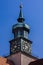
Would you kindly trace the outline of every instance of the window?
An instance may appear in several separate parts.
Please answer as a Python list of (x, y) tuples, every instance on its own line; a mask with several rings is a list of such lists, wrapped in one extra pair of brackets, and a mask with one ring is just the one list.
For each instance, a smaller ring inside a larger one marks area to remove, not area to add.
[(23, 36), (23, 30), (18, 30), (18, 36)]
[(26, 31), (24, 31), (24, 37), (28, 38), (28, 32)]

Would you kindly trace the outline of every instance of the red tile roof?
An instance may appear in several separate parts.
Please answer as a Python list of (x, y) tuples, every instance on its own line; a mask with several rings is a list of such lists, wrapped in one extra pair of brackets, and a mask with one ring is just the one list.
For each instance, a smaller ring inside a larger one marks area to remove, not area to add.
[(0, 57), (0, 65), (14, 65), (13, 61), (9, 60), (6, 58)]

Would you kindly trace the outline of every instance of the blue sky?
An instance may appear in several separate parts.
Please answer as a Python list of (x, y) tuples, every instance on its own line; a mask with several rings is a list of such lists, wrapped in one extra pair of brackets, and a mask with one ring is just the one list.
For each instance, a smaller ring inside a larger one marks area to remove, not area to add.
[[(43, 0), (22, 0), (23, 4), (23, 15), (24, 13), (25, 23), (26, 23), (30, 26), (30, 30), (29, 39), (33, 41), (32, 46), (32, 53), (35, 57), (36, 56), (40, 58), (43, 58)], [(0, 0), (0, 56), (5, 56), (9, 55), (10, 51), (10, 45), (9, 40), (13, 39), (12, 29), (12, 25), (17, 23), (17, 19), (19, 14), (19, 10), (20, 0)]]

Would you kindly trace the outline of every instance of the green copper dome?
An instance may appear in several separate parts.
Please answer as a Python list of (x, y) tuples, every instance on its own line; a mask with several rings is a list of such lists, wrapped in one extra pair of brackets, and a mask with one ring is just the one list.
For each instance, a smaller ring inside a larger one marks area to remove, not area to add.
[(18, 24), (13, 25), (12, 29), (14, 30), (19, 28), (23, 28), (25, 30), (29, 31), (30, 29), (30, 27), (26, 24), (22, 23), (18, 23)]

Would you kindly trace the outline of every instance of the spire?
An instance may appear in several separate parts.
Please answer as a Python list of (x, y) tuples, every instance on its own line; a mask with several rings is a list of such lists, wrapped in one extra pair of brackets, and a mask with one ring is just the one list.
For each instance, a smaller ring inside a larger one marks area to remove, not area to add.
[(23, 16), (22, 8), (22, 6), (23, 8), (22, 3), (20, 3), (20, 11), (19, 16), (17, 20), (19, 21), (17, 22), (24, 22), (25, 20)]

